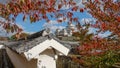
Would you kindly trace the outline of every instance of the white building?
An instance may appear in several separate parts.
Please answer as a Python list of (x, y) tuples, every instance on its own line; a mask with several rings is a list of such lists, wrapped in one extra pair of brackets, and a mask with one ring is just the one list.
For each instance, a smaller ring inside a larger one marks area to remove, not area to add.
[(68, 26), (65, 28), (61, 30), (59, 29), (56, 30), (55, 33), (56, 36), (72, 36), (73, 32), (76, 32), (77, 30), (76, 26), (71, 23), (68, 23)]
[(40, 32), (38, 32), (27, 37), (27, 40), (11, 41), (0, 41), (0, 44), (4, 45), (7, 47), (5, 48), (8, 55), (15, 68), (56, 68), (56, 62), (58, 55), (63, 55), (67, 56), (69, 52), (71, 47), (70, 48), (70, 44), (71, 44), (73, 43), (69, 43), (62, 41), (61, 41), (52, 35), (51, 34), (47, 34), (47, 32), (45, 32), (44, 30)]

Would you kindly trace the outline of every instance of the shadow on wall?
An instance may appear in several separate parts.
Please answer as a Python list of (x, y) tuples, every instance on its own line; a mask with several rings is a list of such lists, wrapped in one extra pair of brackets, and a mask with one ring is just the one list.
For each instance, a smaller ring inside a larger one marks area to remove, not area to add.
[(0, 68), (14, 68), (14, 67), (7, 54), (5, 49), (0, 49)]

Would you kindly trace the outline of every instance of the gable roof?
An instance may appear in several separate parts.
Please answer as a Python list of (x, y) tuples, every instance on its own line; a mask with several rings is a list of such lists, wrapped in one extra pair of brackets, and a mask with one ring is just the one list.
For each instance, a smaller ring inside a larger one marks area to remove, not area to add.
[(24, 52), (26, 52), (35, 46), (43, 42), (48, 39), (53, 39), (60, 43), (61, 44), (63, 44), (66, 48), (71, 49), (71, 45), (77, 45), (80, 43), (76, 43), (66, 42), (60, 40), (54, 36), (52, 35), (54, 34), (45, 35), (47, 36), (42, 36), (42, 35), (45, 30), (42, 30), (42, 31), (35, 33), (27, 37), (27, 40), (20, 39), (19, 41), (0, 41), (0, 44), (2, 44), (10, 48), (20, 54)]
[[(50, 39), (48, 39), (43, 42), (39, 44), (36, 45), (38, 46), (35, 46), (26, 52), (24, 52), (25, 57), (29, 60), (36, 57), (38, 55), (42, 53), (49, 48), (54, 49), (58, 52), (62, 54), (62, 55), (66, 55), (67, 56), (70, 50), (70, 49), (67, 48), (55, 40), (53, 39), (48, 40)], [(29, 55), (30, 55), (30, 56), (29, 57)]]

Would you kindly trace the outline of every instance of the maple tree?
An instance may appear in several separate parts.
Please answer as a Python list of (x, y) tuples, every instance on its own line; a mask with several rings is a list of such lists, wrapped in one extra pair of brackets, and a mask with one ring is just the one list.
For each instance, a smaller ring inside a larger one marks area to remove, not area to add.
[[(86, 7), (84, 8), (82, 8), (78, 5), (76, 5), (76, 1), (74, 0), (12, 0), (5, 4), (0, 3), (0, 16), (6, 19), (8, 21), (6, 22), (0, 22), (0, 23), (7, 32), (13, 32), (17, 31), (19, 35), (19, 33), (23, 30), (17, 26), (14, 22), (16, 18), (19, 14), (23, 14), (23, 21), (29, 18), (31, 23), (33, 23), (40, 20), (46, 20), (48, 23), (50, 20), (50, 18), (56, 18), (58, 22), (59, 23), (64, 22), (67, 18), (68, 22), (74, 22), (78, 23), (78, 27), (79, 31), (78, 33), (74, 33), (75, 36), (79, 37), (79, 41), (82, 42), (78, 48), (77, 49), (80, 55), (85, 56), (80, 59), (73, 58), (76, 60), (80, 63), (83, 63), (87, 65), (92, 65), (90, 66), (97, 64), (98, 66), (101, 65), (108, 65), (108, 66), (113, 64), (116, 62), (120, 61), (118, 58), (120, 57), (118, 53), (118, 52), (120, 49), (120, 12), (120, 2), (113, 2), (113, 0), (88, 0), (88, 2), (84, 3)], [(78, 11), (82, 13), (85, 9), (86, 10), (97, 20), (95, 24), (87, 24), (84, 26), (89, 27), (99, 28), (98, 34), (101, 32), (109, 31), (113, 33), (108, 37), (106, 38), (101, 38), (92, 34), (87, 34), (88, 30), (88, 28), (84, 29), (80, 28), (83, 27), (79, 22), (79, 19), (76, 17), (74, 17), (74, 12)], [(69, 9), (64, 9), (62, 8), (66, 6), (69, 6)], [(61, 20), (60, 18), (62, 17), (63, 19)], [(12, 21), (13, 23), (9, 22)], [(115, 58), (117, 59), (112, 59)], [(116, 56), (118, 57), (115, 57)], [(116, 61), (113, 61), (114, 60)]]
[(87, 27), (91, 26), (89, 24), (84, 26), (86, 26), (86, 28), (81, 28), (80, 27), (79, 32), (77, 32), (73, 33), (73, 36), (77, 37), (80, 42), (80, 46), (77, 47), (75, 51), (77, 53), (74, 53), (80, 55), (80, 57), (74, 56), (72, 57), (73, 61), (74, 61), (81, 64), (81, 65), (89, 67), (93, 67), (97, 68), (106, 67), (106, 68), (113, 67), (113, 66), (118, 67), (116, 66), (120, 64), (118, 63), (120, 60), (120, 47), (119, 38), (118, 38), (111, 36), (106, 37), (108, 38), (103, 38), (99, 36), (94, 34), (95, 33), (88, 33), (88, 31), (89, 31)]
[[(99, 31), (97, 31), (97, 35), (98, 34), (102, 32), (103, 33), (107, 31), (110, 31), (111, 33), (111, 35), (105, 38), (102, 38), (98, 36), (92, 36), (93, 38), (89, 41), (91, 42), (86, 41), (77, 48), (77, 52), (78, 51), (80, 55), (82, 55), (81, 59), (77, 59), (77, 58), (74, 57), (74, 61), (76, 59), (77, 61), (78, 62), (85, 65), (85, 64), (89, 66), (89, 65), (93, 67), (93, 66), (97, 68), (106, 67), (104, 68), (108, 67), (108, 68), (113, 66), (120, 67), (116, 65), (119, 65), (120, 59), (120, 42), (119, 44), (120, 40), (120, 7), (119, 9), (120, 5), (120, 2), (118, 1), (114, 2), (113, 0), (87, 0), (89, 1), (85, 3), (85, 7), (86, 6), (88, 12), (96, 19), (96, 23), (95, 24), (91, 24), (91, 28), (92, 27), (99, 29)], [(83, 33), (77, 33), (77, 35), (75, 35), (81, 38), (81, 34)], [(89, 39), (88, 36), (87, 38)], [(80, 41), (81, 43), (81, 40)]]
[[(15, 26), (15, 22), (14, 25), (11, 25), (10, 21), (9, 23), (9, 19), (11, 22), (11, 19), (13, 23), (14, 22), (16, 18), (19, 14), (23, 14), (23, 20), (27, 20), (25, 19), (29, 18), (31, 23), (41, 20), (43, 20), (43, 19), (47, 21), (48, 23), (50, 20), (50, 18), (56, 18), (58, 22), (62, 22), (68, 18), (68, 20), (72, 22), (73, 21), (78, 22), (78, 19), (77, 18), (73, 18), (73, 14), (74, 16), (73, 12), (76, 11), (83, 12), (84, 10), (84, 8), (79, 8), (81, 7), (76, 5), (76, 1), (72, 0), (11, 0), (9, 1), (5, 4), (0, 3), (0, 16), (6, 19), (7, 21), (8, 19), (8, 22), (6, 23), (0, 23), (5, 25), (3, 27), (9, 32), (15, 32), (15, 31), (19, 32), (23, 31), (16, 25)], [(62, 12), (60, 12), (64, 10), (62, 8), (67, 6), (68, 6), (69, 6), (69, 9), (65, 9), (66, 11)], [(59, 19), (60, 18), (61, 18), (62, 16), (63, 20)], [(69, 11), (70, 10), (72, 11)]]
[[(74, 22), (72, 21), (79, 23), (78, 20), (78, 18), (77, 17), (73, 17), (75, 11), (78, 11), (82, 13), (84, 10), (84, 8), (82, 8), (76, 4), (76, 1), (72, 0), (11, 0), (9, 1), (5, 2), (7, 3), (0, 3), (0, 16), (6, 20), (6, 22), (0, 21), (0, 26), (1, 26), (5, 29), (7, 33), (11, 33), (10, 32), (12, 33), (17, 32), (18, 35), (20, 35), (23, 30), (23, 29), (18, 26), (15, 21), (17, 16), (20, 14), (23, 15), (22, 20), (25, 21), (26, 19), (30, 20), (31, 23), (34, 23), (41, 20), (44, 20), (49, 23), (50, 19), (57, 19), (57, 22), (60, 23), (65, 22), (63, 21), (68, 20), (68, 22)], [(67, 6), (69, 6), (69, 8), (67, 9), (63, 9), (67, 7)]]
[(120, 38), (120, 20), (119, 22), (120, 16), (120, 10), (119, 5), (120, 7), (120, 2), (116, 1), (115, 3), (113, 0), (99, 0), (101, 1), (97, 0), (93, 0), (95, 1), (89, 0), (86, 4), (86, 8), (87, 8), (89, 13), (95, 18), (97, 19), (96, 23), (91, 25), (96, 28), (97, 28), (101, 29), (98, 31), (98, 33), (108, 31), (112, 32), (111, 33), (111, 34), (108, 38), (107, 37), (108, 41), (105, 41), (104, 42), (109, 45), (108, 42), (109, 41), (111, 41), (111, 42), (114, 41), (114, 43), (112, 43), (113, 46), (116, 45), (120, 46), (120, 42), (119, 44)]
[(102, 0), (100, 1), (96, 0), (92, 2), (91, 0), (87, 3), (86, 8), (87, 8), (90, 10), (88, 11), (93, 17), (97, 19), (95, 26), (97, 26), (95, 27), (102, 29), (99, 31), (107, 31), (108, 30), (119, 37), (120, 37), (120, 10), (119, 5), (120, 7), (120, 2), (113, 2), (113, 0)]

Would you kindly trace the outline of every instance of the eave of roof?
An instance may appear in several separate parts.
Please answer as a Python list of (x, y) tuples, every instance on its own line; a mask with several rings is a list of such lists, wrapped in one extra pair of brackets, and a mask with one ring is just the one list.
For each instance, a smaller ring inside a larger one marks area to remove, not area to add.
[(0, 41), (0, 44), (2, 44), (10, 48), (18, 53), (20, 53), (20, 54), (27, 51), (37, 45), (43, 42), (48, 39), (53, 39), (64, 45), (66, 47), (70, 49), (71, 49), (71, 45), (80, 45), (78, 44), (80, 43), (76, 42), (62, 41), (57, 38), (52, 34), (50, 34), (46, 36), (42, 36), (42, 34), (44, 30), (41, 31), (36, 33), (35, 33), (27, 37), (27, 40), (24, 40), (22, 39), (18, 41)]

